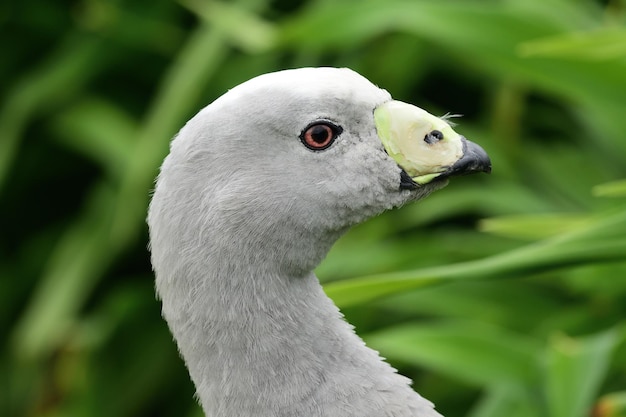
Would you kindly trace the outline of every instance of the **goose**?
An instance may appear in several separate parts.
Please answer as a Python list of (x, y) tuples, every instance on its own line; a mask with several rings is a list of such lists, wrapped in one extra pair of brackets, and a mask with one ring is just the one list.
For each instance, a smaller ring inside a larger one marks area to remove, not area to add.
[(151, 257), (163, 314), (196, 389), (196, 396), (207, 417), (359, 416), (428, 417), (440, 416), (431, 403), (412, 390), (410, 380), (401, 375), (363, 342), (325, 293), (313, 271), (337, 239), (352, 226), (382, 212), (422, 198), (446, 185), (449, 177), (492, 169), (485, 150), (454, 132), (445, 119), (438, 118), (413, 105), (393, 100), (390, 94), (348, 68), (298, 68), (261, 75), (229, 90), (190, 119), (173, 139), (158, 176), (148, 211)]

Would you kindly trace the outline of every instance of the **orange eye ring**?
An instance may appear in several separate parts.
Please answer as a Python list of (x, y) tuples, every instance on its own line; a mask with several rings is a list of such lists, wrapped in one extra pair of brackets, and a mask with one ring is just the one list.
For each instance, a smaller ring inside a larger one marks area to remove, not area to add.
[(318, 151), (326, 149), (331, 146), (336, 138), (342, 131), (340, 127), (326, 121), (321, 121), (319, 122), (315, 122), (306, 127), (301, 133), (300, 138), (303, 144), (308, 148), (315, 151)]

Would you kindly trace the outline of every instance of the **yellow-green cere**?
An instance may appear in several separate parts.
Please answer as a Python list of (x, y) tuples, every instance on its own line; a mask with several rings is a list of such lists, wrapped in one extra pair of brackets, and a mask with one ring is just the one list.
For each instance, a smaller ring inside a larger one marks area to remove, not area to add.
[[(461, 158), (463, 154), (463, 147), (460, 135), (456, 133), (446, 121), (433, 115), (418, 107), (402, 102), (393, 100), (383, 104), (374, 110), (374, 116), (378, 135), (386, 151), (411, 178), (418, 184), (426, 184), (430, 182)], [(434, 131), (440, 131), (439, 140), (431, 141), (424, 139)]]

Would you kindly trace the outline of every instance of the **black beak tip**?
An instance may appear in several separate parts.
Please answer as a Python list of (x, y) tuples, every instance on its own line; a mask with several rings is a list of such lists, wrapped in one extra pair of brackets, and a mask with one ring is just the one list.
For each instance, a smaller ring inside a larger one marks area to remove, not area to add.
[(479, 172), (491, 173), (492, 167), (491, 161), (485, 150), (478, 145), (462, 137), (463, 149), (463, 156), (445, 172), (445, 176), (455, 176), (466, 175)]

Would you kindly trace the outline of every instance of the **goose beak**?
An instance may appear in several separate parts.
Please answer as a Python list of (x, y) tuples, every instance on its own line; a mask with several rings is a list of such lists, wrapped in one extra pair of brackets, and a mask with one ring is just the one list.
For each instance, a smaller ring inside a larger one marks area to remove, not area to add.
[(485, 150), (477, 144), (468, 140), (464, 137), (460, 136), (463, 148), (463, 156), (441, 174), (444, 176), (457, 176), (470, 174), (480, 172), (491, 173), (491, 161)]
[(393, 158), (402, 169), (401, 182), (401, 188), (413, 188), (429, 183), (434, 180), (480, 172), (491, 173), (491, 161), (484, 149), (455, 132), (452, 128), (444, 119), (438, 118), (418, 107), (402, 102), (393, 100), (383, 104), (374, 110), (374, 117), (378, 135), (388, 155)]

